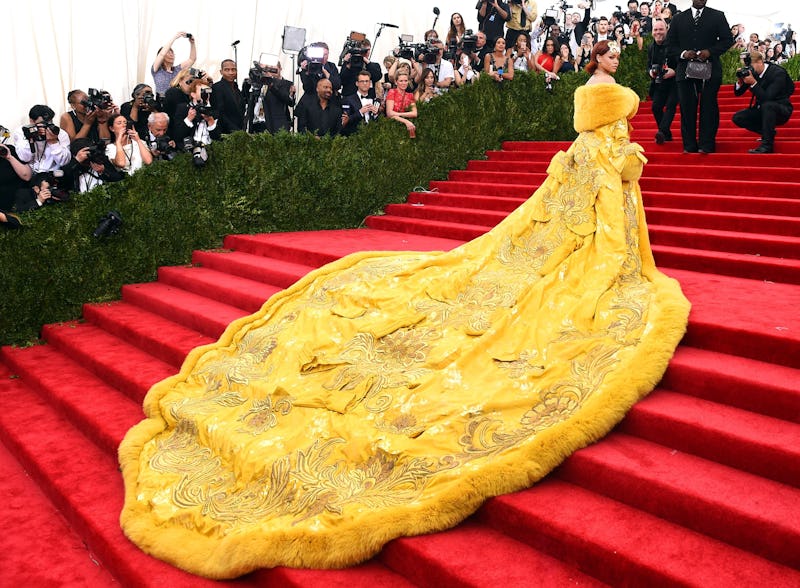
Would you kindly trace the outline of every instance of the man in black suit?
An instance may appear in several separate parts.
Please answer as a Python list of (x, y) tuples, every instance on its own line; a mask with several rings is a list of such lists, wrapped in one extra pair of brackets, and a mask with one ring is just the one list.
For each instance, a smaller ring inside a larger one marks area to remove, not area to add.
[[(677, 82), (681, 116), (681, 131), (685, 153), (713, 153), (716, 147), (715, 141), (719, 123), (719, 109), (717, 97), (722, 78), (722, 66), (719, 57), (733, 45), (733, 38), (726, 18), (723, 12), (706, 7), (706, 0), (693, 0), (691, 9), (679, 13), (672, 18), (667, 37), (668, 55), (678, 59)], [(706, 80), (687, 78), (687, 64), (691, 61), (711, 62), (711, 76)], [(697, 133), (697, 117), (698, 101), (700, 106), (699, 139)]]
[(237, 66), (233, 60), (227, 59), (221, 62), (221, 71), (222, 79), (212, 85), (211, 106), (219, 115), (219, 122), (222, 134), (227, 134), (244, 128), (243, 122), (244, 108), (244, 99), (241, 91), (237, 84)]
[(653, 42), (648, 48), (648, 70), (651, 79), (649, 93), (652, 103), (652, 112), (658, 127), (655, 137), (656, 144), (662, 144), (666, 141), (672, 141), (671, 125), (675, 116), (678, 103), (678, 94), (675, 80), (677, 63), (675, 59), (667, 54), (666, 38), (668, 29), (664, 20), (659, 18), (654, 21), (652, 27)]
[(376, 99), (375, 91), (372, 86), (372, 81), (370, 72), (363, 70), (358, 74), (356, 82), (357, 89), (355, 93), (347, 95), (342, 98), (343, 118), (343, 122), (342, 135), (349, 135), (355, 132), (361, 124), (370, 122), (376, 118), (378, 114), (379, 103)]
[(775, 128), (788, 122), (793, 110), (790, 98), (794, 91), (794, 83), (785, 69), (777, 65), (765, 63), (763, 54), (757, 51), (749, 53), (751, 62), (750, 70), (742, 70), (748, 75), (737, 75), (738, 79), (734, 88), (734, 93), (739, 96), (749, 89), (752, 95), (750, 107), (734, 113), (732, 120), (736, 125), (761, 135), (761, 146), (749, 150), (750, 153), (772, 153), (774, 149)]

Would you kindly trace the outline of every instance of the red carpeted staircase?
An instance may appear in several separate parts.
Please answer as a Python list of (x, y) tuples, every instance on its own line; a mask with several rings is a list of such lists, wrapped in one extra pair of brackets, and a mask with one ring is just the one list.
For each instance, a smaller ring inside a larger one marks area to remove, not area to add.
[[(266, 569), (234, 582), (238, 585), (303, 586), (593, 586), (597, 585), (800, 586), (800, 192), (800, 115), (779, 131), (775, 155), (748, 155), (756, 137), (733, 127), (729, 116), (747, 100), (721, 92), (722, 123), (716, 155), (684, 155), (679, 140), (657, 147), (647, 102), (634, 121), (634, 139), (644, 144), (650, 161), (641, 181), (656, 260), (665, 272), (679, 280), (693, 305), (688, 332), (660, 385), (604, 440), (576, 453), (551, 475), (529, 490), (489, 500), (474, 516), (451, 531), (393, 541), (370, 562), (342, 571)], [(176, 372), (189, 349), (216, 339), (231, 320), (257, 310), (266, 298), (320, 265), (357, 250), (447, 250), (488, 230), (540, 185), (552, 155), (566, 143), (509, 143), (423, 191), (367, 220), (367, 228), (329, 232), (229, 236), (224, 251), (195, 252), (192, 267), (162, 267), (157, 282), (124, 286), (119, 303), (85, 305), (83, 321), (44, 326), (41, 346), (0, 351), (0, 449), (3, 532), (0, 536), (0, 586), (200, 586), (213, 584), (146, 556), (124, 538), (117, 525), (124, 494), (114, 451), (126, 430), (142, 418), (140, 403), (151, 384)], [(679, 118), (672, 127), (679, 138)]]

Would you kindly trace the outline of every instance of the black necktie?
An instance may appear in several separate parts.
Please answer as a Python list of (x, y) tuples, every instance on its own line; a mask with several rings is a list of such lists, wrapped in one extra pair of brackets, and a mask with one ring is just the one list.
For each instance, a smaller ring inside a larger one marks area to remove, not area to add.
[(697, 8), (696, 13), (694, 19), (694, 24), (696, 27), (699, 23), (699, 22), (701, 15), (701, 10)]

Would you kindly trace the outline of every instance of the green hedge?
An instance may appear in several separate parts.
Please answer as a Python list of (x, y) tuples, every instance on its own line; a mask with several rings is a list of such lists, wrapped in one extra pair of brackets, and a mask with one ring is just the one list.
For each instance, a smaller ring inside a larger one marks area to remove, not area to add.
[[(570, 140), (574, 138), (572, 93), (588, 79), (585, 73), (562, 76), (551, 94), (545, 91), (542, 75), (522, 74), (500, 86), (487, 78), (421, 106), (416, 140), (409, 139), (403, 125), (383, 119), (348, 138), (322, 138), (284, 133), (273, 136), (237, 133), (212, 146), (208, 166), (195, 170), (189, 157), (182, 154), (172, 162), (157, 162), (118, 184), (103, 186), (64, 204), (21, 215), (25, 227), (18, 231), (0, 231), (0, 271), (5, 291), (0, 298), (0, 343), (24, 344), (35, 340), (42, 324), (79, 318), (82, 303), (117, 299), (122, 284), (155, 280), (158, 266), (188, 263), (194, 249), (219, 247), (226, 234), (358, 227), (366, 216), (380, 212), (387, 203), (404, 201), (409, 191), (434, 179), (444, 179), (450, 169), (463, 168), (468, 160), (482, 157), (485, 150), (499, 148), (503, 140)], [(625, 51), (616, 79), (646, 95), (646, 52), (630, 48)], [(120, 234), (97, 240), (91, 235), (100, 218), (109, 210), (119, 210), (124, 223)]]

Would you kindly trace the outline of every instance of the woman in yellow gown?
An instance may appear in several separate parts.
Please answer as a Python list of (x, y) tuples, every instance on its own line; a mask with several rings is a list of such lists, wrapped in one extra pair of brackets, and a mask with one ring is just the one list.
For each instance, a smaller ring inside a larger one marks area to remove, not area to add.
[(128, 432), (119, 450), (126, 491), (121, 523), (127, 536), (149, 553), (192, 572), (214, 578), (234, 577), (263, 566), (344, 567), (372, 557), (389, 539), (450, 528), (476, 510), (486, 498), (529, 487), (576, 450), (602, 437), (658, 382), (686, 327), (689, 305), (676, 282), (657, 272), (649, 246), (638, 180), (645, 160), (640, 146), (630, 142), (628, 121), (639, 107), (636, 93), (613, 82), (620, 51), (614, 43), (600, 42), (593, 53), (591, 80), (575, 93), (575, 127), (580, 134), (569, 150), (553, 157), (546, 181), (527, 202), (490, 232), (450, 252), (356, 253), (312, 272), (294, 286), (272, 297), (258, 313), (232, 323), (217, 343), (191, 351), (180, 373), (152, 387), (144, 403), (146, 418)]

